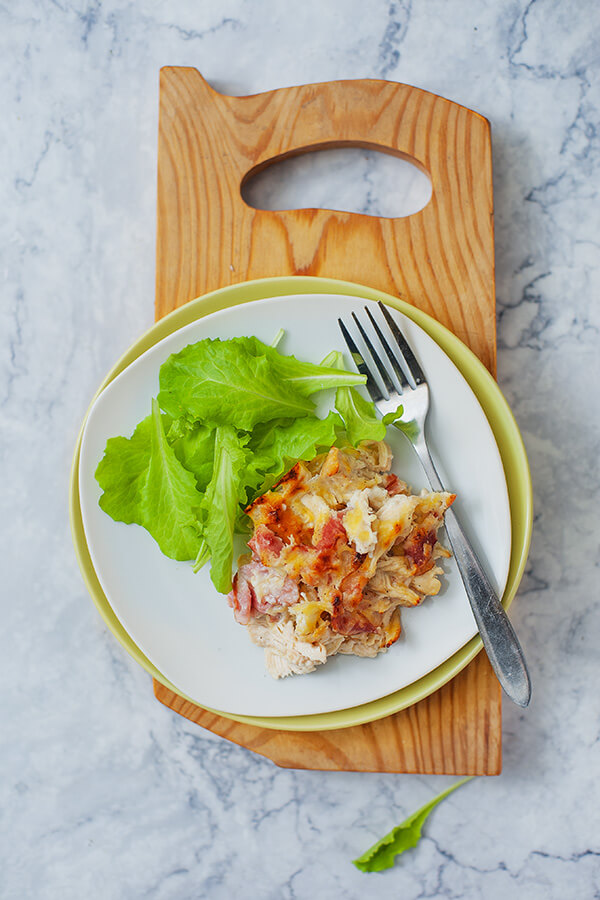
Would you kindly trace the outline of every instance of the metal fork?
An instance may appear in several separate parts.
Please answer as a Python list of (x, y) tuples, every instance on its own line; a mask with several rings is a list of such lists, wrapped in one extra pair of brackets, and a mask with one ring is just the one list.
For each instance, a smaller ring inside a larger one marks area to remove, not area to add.
[[(409, 438), (421, 462), (433, 490), (438, 491), (444, 490), (428, 449), (425, 434), (425, 423), (429, 405), (429, 391), (426, 378), (410, 346), (386, 306), (379, 301), (379, 307), (388, 326), (394, 350), (367, 306), (365, 310), (375, 333), (401, 388), (399, 392), (358, 317), (352, 312), (353, 318), (388, 394), (386, 398), (366, 361), (342, 320), (338, 320), (345, 342), (360, 373), (367, 377), (366, 387), (378, 411), (383, 415), (395, 411), (401, 402), (404, 409), (403, 418), (416, 426)], [(445, 513), (445, 527), (483, 643), (495, 674), (508, 697), (520, 707), (526, 707), (530, 702), (531, 686), (525, 659), (515, 632), (493, 587), (471, 544), (465, 534), (452, 507)]]

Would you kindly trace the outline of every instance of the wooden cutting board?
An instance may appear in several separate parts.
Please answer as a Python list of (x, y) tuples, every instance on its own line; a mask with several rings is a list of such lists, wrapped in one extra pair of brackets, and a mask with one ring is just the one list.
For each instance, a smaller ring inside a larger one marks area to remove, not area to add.
[[(168, 67), (161, 70), (158, 159), (156, 319), (210, 290), (252, 279), (288, 275), (314, 275), (353, 281), (396, 295), (440, 320), (474, 351), (494, 375), (496, 360), (492, 176), (490, 127), (486, 118), (457, 104), (410, 86), (375, 80), (356, 80), (286, 88), (248, 97), (230, 97), (214, 91), (195, 68)], [(498, 774), (501, 769), (501, 690), (482, 652), (460, 674), (439, 691), (410, 708), (375, 723), (329, 732), (283, 732), (237, 723), (198, 708), (155, 681), (155, 696), (163, 703), (207, 729), (287, 767), (339, 770), (468, 774)], [(433, 199), (421, 212), (406, 218), (390, 219), (325, 210), (303, 209), (276, 212), (252, 209), (242, 201), (241, 186), (247, 178), (276, 160), (311, 150), (345, 146), (373, 148), (413, 161), (431, 176)]]

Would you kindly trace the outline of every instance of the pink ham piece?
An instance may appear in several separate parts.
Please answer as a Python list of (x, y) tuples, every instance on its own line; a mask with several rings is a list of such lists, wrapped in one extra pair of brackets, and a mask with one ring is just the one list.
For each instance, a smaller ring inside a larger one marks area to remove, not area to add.
[(254, 594), (252, 586), (250, 582), (244, 573), (244, 569), (249, 568), (243, 565), (234, 577), (232, 590), (227, 597), (229, 605), (234, 610), (234, 617), (237, 622), (242, 625), (247, 625), (250, 620), (252, 612), (252, 605), (254, 598)]
[(394, 496), (402, 492), (403, 485), (400, 482), (396, 474), (391, 473), (387, 475), (384, 485), (386, 490), (390, 496)]
[(344, 513), (341, 512), (329, 518), (329, 519), (323, 528), (322, 533), (316, 549), (320, 551), (331, 549), (339, 538), (347, 539), (347, 535), (341, 520)]
[(267, 527), (261, 524), (256, 529), (254, 536), (249, 542), (249, 546), (258, 557), (278, 557), (284, 546), (284, 542)]
[(283, 572), (266, 567), (256, 559), (248, 563), (241, 566), (234, 579), (233, 589), (228, 596), (228, 601), (234, 612), (234, 617), (239, 624), (247, 625), (254, 612), (265, 613), (277, 607), (290, 606), (299, 601), (298, 585)]

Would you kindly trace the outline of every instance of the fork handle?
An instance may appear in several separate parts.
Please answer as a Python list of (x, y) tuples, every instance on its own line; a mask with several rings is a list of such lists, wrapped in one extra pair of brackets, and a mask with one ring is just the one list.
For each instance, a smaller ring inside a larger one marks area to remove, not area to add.
[[(493, 669), (503, 689), (509, 698), (520, 707), (527, 707), (531, 697), (531, 684), (523, 652), (517, 637), (505, 611), (488, 577), (452, 508), (445, 513), (446, 530), (484, 646)], [(426, 444), (422, 441), (414, 445), (433, 489), (440, 492), (444, 489)]]

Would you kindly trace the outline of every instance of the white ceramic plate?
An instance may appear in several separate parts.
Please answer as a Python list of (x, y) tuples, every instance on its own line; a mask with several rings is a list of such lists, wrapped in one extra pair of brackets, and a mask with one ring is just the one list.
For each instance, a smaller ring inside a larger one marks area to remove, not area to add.
[[(224, 338), (253, 334), (269, 344), (280, 327), (286, 331), (280, 350), (317, 363), (334, 348), (346, 352), (336, 321), (375, 303), (342, 295), (298, 295), (262, 300), (216, 312), (175, 332), (144, 353), (105, 388), (89, 413), (82, 441), (79, 475), (82, 517), (87, 541), (96, 573), (112, 608), (134, 641), (165, 677), (199, 705), (232, 714), (275, 717), (323, 713), (367, 703), (409, 685), (445, 661), (476, 634), (476, 627), (455, 561), (443, 561), (446, 574), (441, 592), (415, 609), (402, 611), (403, 635), (389, 651), (372, 660), (338, 655), (312, 674), (275, 681), (264, 671), (263, 651), (252, 644), (244, 628), (235, 622), (225, 597), (214, 591), (207, 566), (195, 575), (189, 563), (179, 563), (164, 557), (149, 534), (141, 527), (114, 522), (99, 508), (100, 489), (93, 475), (110, 436), (131, 434), (136, 424), (150, 412), (151, 398), (157, 394), (159, 367), (169, 355), (204, 337)], [(431, 388), (431, 408), (428, 421), (428, 441), (444, 485), (459, 496), (454, 506), (501, 597), (507, 579), (511, 545), (509, 501), (501, 458), (487, 419), (466, 380), (437, 344), (413, 321), (392, 310), (419, 358)], [(394, 456), (393, 470), (416, 491), (427, 486), (420, 464), (405, 437), (394, 429), (387, 429)], [(322, 393), (319, 412), (323, 415), (333, 402), (333, 392)]]

